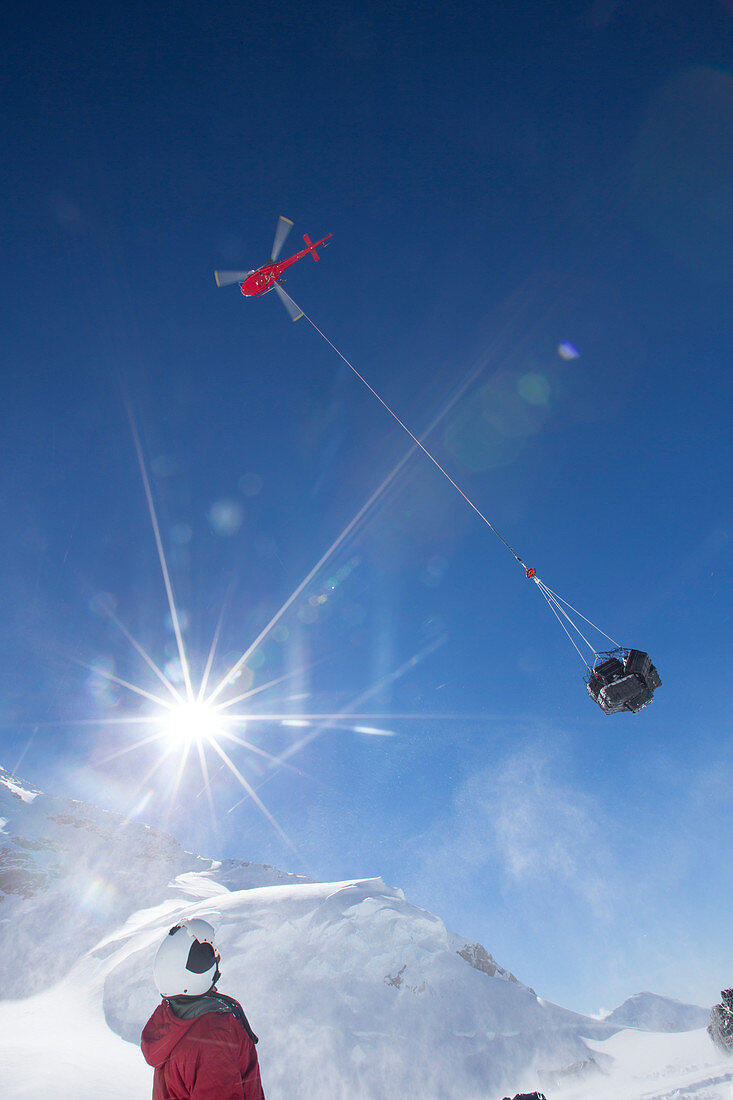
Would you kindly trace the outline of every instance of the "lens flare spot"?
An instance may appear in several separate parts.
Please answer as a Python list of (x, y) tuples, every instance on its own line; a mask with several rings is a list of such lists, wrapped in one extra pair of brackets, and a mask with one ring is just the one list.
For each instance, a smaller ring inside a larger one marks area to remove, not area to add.
[(232, 537), (240, 528), (244, 518), (244, 510), (238, 502), (230, 500), (221, 500), (212, 505), (209, 512), (209, 521), (214, 532), (221, 537)]
[(101, 877), (97, 877), (89, 881), (79, 898), (79, 907), (99, 916), (106, 916), (119, 907), (120, 900), (118, 892), (114, 885)]
[(224, 656), (224, 664), (232, 670), (228, 676), (226, 682), (230, 685), (236, 684), (238, 689), (246, 691), (252, 687), (255, 677), (254, 669), (249, 665), (253, 662), (235, 667), (240, 655), (241, 654), (231, 651)]
[(255, 671), (260, 669), (267, 663), (267, 657), (265, 653), (262, 649), (256, 649), (248, 658), (247, 664), (250, 669)]
[(542, 375), (530, 372), (520, 377), (517, 386), (517, 392), (528, 404), (536, 406), (548, 404), (551, 390), (548, 380)]
[(391, 737), (395, 736), (394, 731), (384, 729), (375, 727), (365, 726), (354, 726), (353, 728), (355, 732), (371, 736), (387, 737)]
[(166, 662), (164, 669), (165, 676), (174, 684), (182, 683), (184, 679), (183, 668), (181, 662), (177, 657)]
[(572, 343), (564, 342), (557, 347), (558, 354), (564, 361), (570, 361), (580, 357), (580, 353)]

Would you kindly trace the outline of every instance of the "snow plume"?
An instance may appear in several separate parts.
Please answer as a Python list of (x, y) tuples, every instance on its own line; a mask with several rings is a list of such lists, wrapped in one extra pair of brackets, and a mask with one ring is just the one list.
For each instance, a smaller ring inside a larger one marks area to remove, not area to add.
[(618, 878), (607, 842), (607, 826), (602, 806), (558, 774), (557, 758), (548, 750), (530, 745), (509, 754), (502, 760), (473, 774), (464, 784), (456, 798), (450, 818), (440, 817), (427, 834), (419, 837), (420, 855), (419, 875), (424, 873), (436, 880), (483, 872), (507, 894), (523, 895), (528, 889), (545, 895), (561, 892), (566, 902), (571, 895), (595, 921), (610, 919), (614, 912)]
[(548, 754), (535, 750), (527, 749), (508, 759), (496, 774), (485, 774), (468, 783), (468, 797), (479, 807), (493, 835), (495, 851), (510, 879), (521, 884), (531, 883), (543, 888), (549, 881), (585, 902), (597, 919), (607, 918), (612, 913), (614, 892), (609, 885), (609, 871), (600, 807), (589, 797), (565, 784), (553, 774), (553, 763)]

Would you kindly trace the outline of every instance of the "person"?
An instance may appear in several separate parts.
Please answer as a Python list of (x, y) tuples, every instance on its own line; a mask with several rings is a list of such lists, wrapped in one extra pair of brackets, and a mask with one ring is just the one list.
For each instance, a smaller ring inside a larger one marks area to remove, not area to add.
[(146, 1060), (154, 1069), (152, 1100), (264, 1100), (256, 1047), (258, 1041), (239, 1003), (217, 991), (216, 984), (221, 976), (219, 969), (220, 955), (216, 947), (214, 930), (208, 922), (197, 918), (184, 920), (172, 927), (158, 948), (153, 967), (155, 985), (163, 999), (143, 1028), (140, 1047)]

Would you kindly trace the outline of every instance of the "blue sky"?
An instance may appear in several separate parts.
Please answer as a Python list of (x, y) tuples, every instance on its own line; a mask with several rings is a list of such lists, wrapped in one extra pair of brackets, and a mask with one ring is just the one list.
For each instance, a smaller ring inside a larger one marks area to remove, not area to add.
[[(643, 988), (709, 1003), (730, 980), (730, 696), (730, 459), (733, 239), (733, 12), (723, 0), (516, 2), (489, 5), (313, 4), (42, 7), (15, 12), (10, 61), (3, 71), (3, 335), (0, 711), (3, 765), (55, 793), (90, 799), (172, 830), (190, 849), (274, 864), (325, 879), (379, 874), (492, 953), (545, 997), (590, 1012)], [(285, 253), (296, 250), (303, 234), (335, 236), (317, 267), (307, 258), (289, 272), (287, 290), (418, 435), (437, 422), (425, 443), (482, 511), (546, 582), (621, 643), (649, 650), (664, 680), (652, 706), (637, 716), (605, 717), (586, 697), (579, 658), (514, 560), (305, 320), (292, 325), (274, 295), (255, 301), (214, 285), (213, 268), (253, 268), (267, 259), (278, 214), (296, 222)], [(249, 658), (233, 693), (287, 677), (247, 702), (248, 714), (341, 715), (338, 729), (249, 721), (246, 739), (287, 766), (235, 745), (230, 758), (290, 841), (286, 842), (213, 751), (207, 792), (195, 755), (180, 773), (178, 749), (160, 765), (161, 740), (115, 756), (161, 726), (155, 706), (107, 677), (166, 692), (106, 609), (171, 676), (176, 647), (128, 411), (135, 421), (194, 678), (199, 677), (224, 606), (213, 674), (220, 677), (245, 652), (372, 496), (372, 503)]]

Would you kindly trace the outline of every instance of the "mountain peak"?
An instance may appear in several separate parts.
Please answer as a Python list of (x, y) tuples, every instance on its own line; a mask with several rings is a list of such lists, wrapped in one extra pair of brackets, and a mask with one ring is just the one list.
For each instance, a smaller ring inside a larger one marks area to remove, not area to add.
[(604, 1017), (605, 1023), (657, 1032), (681, 1032), (694, 1030), (706, 1026), (709, 1019), (709, 1009), (684, 1003), (677, 1000), (645, 991), (627, 998), (621, 1005)]

